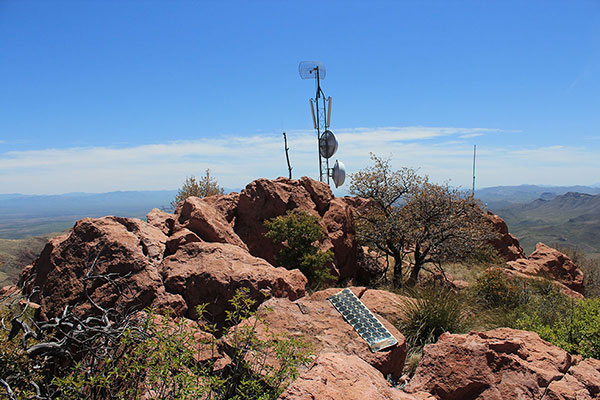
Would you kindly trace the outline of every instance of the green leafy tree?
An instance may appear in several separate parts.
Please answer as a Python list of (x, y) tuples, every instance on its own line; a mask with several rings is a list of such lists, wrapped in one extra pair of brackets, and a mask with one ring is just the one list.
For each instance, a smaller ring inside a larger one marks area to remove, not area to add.
[(408, 283), (412, 285), (417, 283), (419, 274), (427, 263), (434, 265), (443, 273), (442, 263), (448, 260), (458, 260), (475, 259), (492, 261), (495, 257), (488, 242), (498, 236), (476, 200), (455, 188), (446, 185), (439, 185), (424, 181), (420, 185), (415, 185), (405, 198), (405, 202), (400, 211), (400, 217), (403, 221), (403, 225), (407, 242), (410, 246), (411, 264)]
[[(419, 275), (425, 264), (432, 263), (443, 273), (442, 262), (451, 259), (472, 258), (476, 256), (487, 256), (491, 253), (486, 245), (487, 241), (495, 237), (491, 224), (486, 219), (476, 200), (447, 185), (437, 185), (429, 182), (427, 177), (419, 176), (414, 169), (404, 168), (394, 171), (388, 161), (371, 154), (374, 164), (352, 175), (351, 180), (350, 193), (371, 200), (361, 209), (357, 210), (355, 217), (355, 224), (359, 240), (364, 244), (385, 254), (394, 260), (394, 285), (398, 287), (402, 286), (405, 274), (409, 276), (408, 282), (413, 285), (417, 282)], [(405, 259), (411, 260), (408, 268), (402, 266)]]
[(282, 216), (277, 217), (265, 222), (268, 231), (265, 236), (276, 243), (280, 243), (282, 247), (276, 257), (278, 263), (288, 269), (299, 269), (307, 278), (309, 285), (315, 288), (334, 278), (329, 271), (329, 267), (334, 258), (333, 253), (329, 250), (324, 252), (319, 249), (318, 242), (326, 236), (319, 222), (318, 218), (303, 211), (293, 210)]
[(185, 182), (176, 195), (175, 200), (171, 202), (172, 208), (176, 208), (179, 203), (192, 196), (201, 197), (205, 197), (224, 193), (224, 189), (220, 187), (215, 179), (210, 175), (210, 171), (208, 168), (205, 175), (199, 179), (196, 179), (193, 175), (187, 178)]
[(407, 254), (407, 239), (404, 220), (399, 207), (402, 203), (405, 196), (416, 186), (422, 183), (423, 178), (419, 176), (414, 169), (404, 168), (394, 171), (391, 167), (389, 160), (383, 159), (371, 154), (372, 165), (367, 167), (351, 176), (350, 193), (370, 200), (364, 208), (357, 210), (355, 217), (355, 224), (358, 238), (361, 243), (369, 247), (377, 250), (392, 258), (394, 265), (394, 284), (399, 288), (402, 284), (403, 278), (402, 263)]

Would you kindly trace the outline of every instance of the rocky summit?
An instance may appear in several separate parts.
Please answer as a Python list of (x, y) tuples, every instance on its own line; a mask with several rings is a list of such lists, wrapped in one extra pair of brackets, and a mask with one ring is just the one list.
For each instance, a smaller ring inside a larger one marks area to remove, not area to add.
[[(94, 312), (90, 304), (125, 312), (139, 312), (148, 307), (167, 310), (190, 321), (196, 319), (196, 305), (207, 304), (206, 312), (216, 324), (223, 325), (236, 288), (247, 288), (259, 311), (268, 310), (264, 315), (269, 331), (257, 324), (257, 337), (264, 338), (272, 334), (304, 339), (312, 346), (316, 356), (279, 398), (289, 400), (320, 399), (394, 399), (399, 400), (468, 399), (600, 399), (600, 361), (575, 357), (542, 339), (535, 333), (505, 328), (461, 334), (443, 334), (436, 343), (426, 345), (414, 376), (406, 385), (392, 385), (403, 373), (408, 350), (405, 338), (395, 325), (401, 320), (411, 299), (388, 291), (368, 288), (369, 280), (381, 272), (381, 266), (360, 262), (368, 251), (357, 244), (353, 223), (354, 210), (363, 206), (368, 200), (356, 198), (336, 198), (326, 184), (305, 177), (300, 179), (257, 179), (240, 192), (203, 198), (191, 197), (180, 203), (173, 214), (156, 209), (149, 212), (146, 221), (112, 216), (82, 219), (65, 235), (51, 239), (33, 264), (24, 269), (18, 287), (38, 305), (40, 318), (48, 320), (60, 314), (68, 307), (83, 316)], [(289, 270), (275, 260), (280, 247), (265, 237), (265, 221), (297, 208), (315, 216), (326, 234), (319, 244), (320, 249), (332, 251), (335, 257), (330, 268), (338, 282), (364, 284), (350, 288), (398, 340), (398, 344), (377, 353), (371, 352), (367, 344), (326, 299), (341, 289), (330, 288), (310, 294), (306, 291), (307, 279), (299, 270)], [(583, 273), (563, 254), (542, 244), (527, 258), (501, 217), (488, 213), (488, 218), (498, 233), (498, 239), (490, 243), (506, 261), (505, 272), (534, 278), (549, 277), (566, 289), (582, 297)], [(210, 355), (227, 364), (231, 336), (219, 337), (219, 353)], [(231, 332), (253, 324), (252, 316), (233, 328)], [(119, 277), (118, 286), (112, 280), (95, 277)], [(2, 289), (2, 293), (15, 292), (16, 287)]]

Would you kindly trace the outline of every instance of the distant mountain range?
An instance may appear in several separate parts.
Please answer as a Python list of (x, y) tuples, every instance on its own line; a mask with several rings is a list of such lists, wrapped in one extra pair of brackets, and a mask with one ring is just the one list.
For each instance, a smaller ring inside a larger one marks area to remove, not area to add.
[(600, 258), (600, 194), (590, 194), (575, 192), (568, 192), (564, 194), (551, 197), (544, 192), (540, 198), (525, 204), (514, 203), (501, 208), (490, 208), (505, 220), (511, 233), (518, 237), (526, 252), (532, 251), (536, 243), (541, 241), (549, 245), (560, 245), (577, 246), (590, 255), (596, 258)]
[(156, 207), (160, 208), (169, 207), (177, 191), (125, 191), (93, 194), (87, 193), (72, 193), (57, 195), (34, 195), (6, 194), (0, 195), (0, 238), (6, 238), (15, 239), (30, 236), (42, 235), (52, 232), (62, 231), (71, 227), (76, 220), (86, 217), (98, 217), (108, 215), (114, 215), (140, 218), (145, 216), (147, 212)]
[[(177, 190), (164, 190), (160, 191), (120, 191), (104, 193), (72, 193), (53, 195), (0, 194), (0, 238), (15, 239), (63, 231), (73, 226), (74, 222), (85, 217), (99, 217), (109, 215), (114, 215), (126, 217), (143, 218), (153, 208), (169, 209), (170, 203), (175, 197)], [(225, 192), (234, 191), (226, 188)]]
[[(505, 219), (511, 232), (519, 238), (527, 251), (531, 251), (538, 241), (542, 241), (550, 245), (556, 243), (578, 245), (588, 252), (600, 255), (600, 187), (586, 186), (553, 186), (522, 185), (518, 186), (501, 186), (478, 189), (475, 194), (490, 209)], [(45, 235), (54, 232), (60, 232), (72, 227), (76, 220), (86, 217), (99, 217), (107, 215), (142, 218), (153, 208), (168, 208), (176, 193), (175, 189), (162, 191), (124, 191), (104, 193), (72, 193), (57, 195), (40, 195), (0, 194), (0, 238), (13, 239)]]
[(488, 205), (489, 209), (499, 209), (510, 206), (515, 203), (529, 203), (538, 199), (542, 198), (546, 200), (550, 200), (555, 197), (570, 192), (584, 193), (593, 195), (600, 194), (600, 184), (591, 186), (552, 186), (530, 185), (508, 186), (500, 186), (484, 188), (476, 190), (475, 196)]

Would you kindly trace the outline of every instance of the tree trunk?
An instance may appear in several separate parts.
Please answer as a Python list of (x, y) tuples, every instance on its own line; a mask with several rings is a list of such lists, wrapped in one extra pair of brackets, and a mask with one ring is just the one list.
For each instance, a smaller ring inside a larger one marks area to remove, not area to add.
[(394, 265), (393, 286), (398, 288), (402, 287), (403, 283), (402, 264), (402, 257), (397, 252), (393, 252), (396, 253), (393, 255), (394, 263)]
[(419, 245), (416, 245), (414, 253), (414, 262), (407, 285), (412, 287), (416, 285), (418, 281), (418, 277), (424, 263), (426, 255), (421, 253)]
[(415, 259), (415, 262), (411, 271), (411, 273), (407, 283), (407, 285), (412, 287), (416, 285), (418, 281), (418, 276), (420, 271), (422, 267), (422, 262), (417, 262)]

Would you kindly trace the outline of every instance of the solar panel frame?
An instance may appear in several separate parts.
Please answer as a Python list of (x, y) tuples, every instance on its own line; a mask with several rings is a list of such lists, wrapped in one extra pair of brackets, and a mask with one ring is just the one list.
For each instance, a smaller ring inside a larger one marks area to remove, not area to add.
[(331, 303), (343, 317), (367, 343), (372, 352), (376, 352), (390, 347), (395, 345), (399, 342), (379, 320), (350, 289), (346, 288), (328, 298)]

